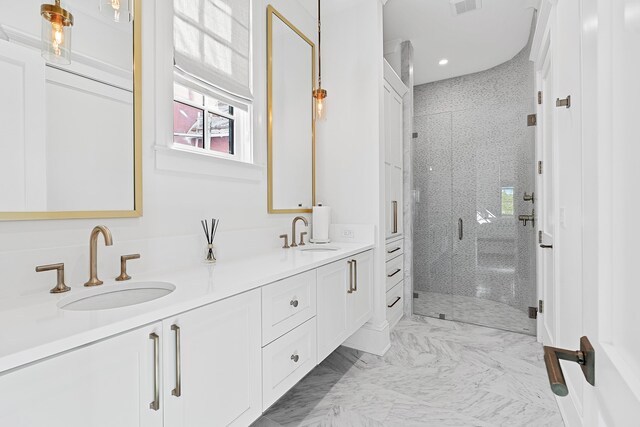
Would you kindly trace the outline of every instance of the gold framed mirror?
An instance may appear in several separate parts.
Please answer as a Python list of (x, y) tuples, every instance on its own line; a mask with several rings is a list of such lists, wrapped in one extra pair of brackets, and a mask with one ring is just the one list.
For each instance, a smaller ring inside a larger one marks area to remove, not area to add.
[[(19, 108), (0, 107), (0, 114), (6, 119), (0, 129), (5, 138), (0, 144), (0, 174), (0, 220), (29, 220), (142, 217), (142, 110), (141, 67), (142, 59), (141, 8), (142, 0), (124, 0), (115, 3), (89, 2), (82, 0), (63, 0), (61, 7), (72, 16), (66, 32), (57, 38), (51, 17), (37, 12), (60, 7), (54, 0), (26, 0), (14, 4), (0, 20), (0, 34), (6, 34), (5, 40), (0, 39), (0, 87)], [(73, 45), (64, 48), (71, 49), (70, 63), (54, 61), (55, 45), (73, 32)], [(11, 67), (11, 62), (25, 71), (22, 78)], [(43, 45), (46, 37), (51, 37), (46, 57)], [(50, 32), (45, 31), (47, 25), (53, 26)]]
[(268, 113), (268, 213), (307, 213), (312, 211), (312, 207), (315, 203), (315, 122), (312, 93), (315, 88), (315, 44), (307, 36), (269, 4), (267, 11), (267, 79)]

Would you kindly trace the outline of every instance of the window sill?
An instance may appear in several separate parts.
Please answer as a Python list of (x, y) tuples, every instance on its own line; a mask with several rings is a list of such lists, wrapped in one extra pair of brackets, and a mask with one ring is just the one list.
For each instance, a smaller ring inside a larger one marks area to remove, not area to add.
[(205, 153), (198, 153), (188, 150), (183, 150), (163, 145), (155, 145), (155, 157), (156, 169), (168, 171), (202, 175), (244, 181), (257, 182), (262, 181), (264, 166), (232, 159), (228, 159)]

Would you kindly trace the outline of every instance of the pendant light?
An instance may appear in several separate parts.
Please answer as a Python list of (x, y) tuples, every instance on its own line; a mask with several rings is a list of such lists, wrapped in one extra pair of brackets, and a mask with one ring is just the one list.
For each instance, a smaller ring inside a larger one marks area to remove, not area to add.
[(73, 15), (67, 10), (61, 7), (60, 0), (55, 0), (55, 4), (42, 4), (40, 10), (42, 18), (42, 30), (41, 35), (42, 41), (41, 54), (45, 60), (52, 63), (67, 64), (71, 63), (71, 28), (74, 23)]
[(320, 0), (318, 0), (318, 87), (313, 92), (313, 96), (315, 100), (315, 110), (316, 120), (324, 120), (326, 117), (326, 103), (327, 91), (322, 88), (321, 73), (321, 15)]

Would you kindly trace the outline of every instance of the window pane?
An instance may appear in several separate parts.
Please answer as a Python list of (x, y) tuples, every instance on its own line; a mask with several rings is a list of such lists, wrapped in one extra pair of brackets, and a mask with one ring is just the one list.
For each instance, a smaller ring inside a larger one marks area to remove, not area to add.
[(502, 201), (502, 215), (514, 215), (514, 197), (513, 199), (514, 191), (514, 187), (503, 187), (502, 190), (501, 203)]
[(174, 143), (182, 144), (200, 148), (204, 148), (204, 136), (203, 119), (204, 111), (200, 109), (175, 101), (174, 102)]
[(210, 146), (210, 150), (230, 154), (234, 154), (234, 120), (211, 113), (209, 113), (209, 124)]
[(219, 101), (214, 98), (205, 95), (205, 104), (206, 108), (215, 112), (218, 112), (229, 115), (233, 115), (233, 107), (228, 104)]

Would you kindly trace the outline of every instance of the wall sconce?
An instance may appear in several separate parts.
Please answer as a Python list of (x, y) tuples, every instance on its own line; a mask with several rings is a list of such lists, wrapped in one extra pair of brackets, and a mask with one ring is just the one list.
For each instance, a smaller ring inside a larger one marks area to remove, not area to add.
[(55, 4), (42, 4), (40, 10), (43, 19), (41, 36), (42, 40), (41, 54), (46, 61), (61, 64), (70, 64), (71, 60), (71, 28), (75, 22), (72, 14), (60, 6), (60, 0), (55, 0)]
[(321, 15), (320, 0), (318, 0), (318, 88), (313, 91), (313, 96), (315, 100), (315, 110), (316, 120), (324, 120), (326, 117), (326, 103), (327, 91), (322, 88), (321, 75)]
[(131, 22), (132, 15), (128, 0), (99, 0), (99, 9), (101, 13), (106, 15), (110, 17), (113, 21), (117, 23), (124, 22), (126, 23)]

